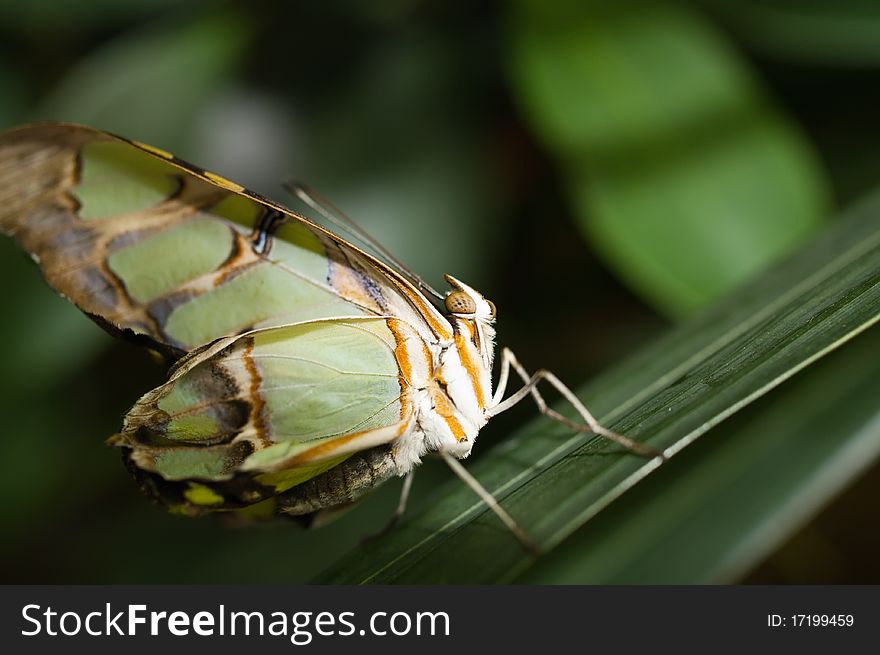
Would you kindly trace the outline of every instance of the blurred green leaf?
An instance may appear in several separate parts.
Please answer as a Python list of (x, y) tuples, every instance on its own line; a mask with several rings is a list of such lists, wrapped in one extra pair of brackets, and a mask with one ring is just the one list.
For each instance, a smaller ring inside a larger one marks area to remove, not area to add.
[(35, 118), (79, 122), (165, 147), (178, 147), (187, 141), (204, 103), (211, 101), (209, 96), (228, 80), (242, 56), (251, 33), (251, 23), (246, 15), (230, 11), (209, 14), (182, 25), (172, 21), (135, 34), (127, 34), (95, 51), (77, 64), (35, 112)]
[(494, 73), (465, 60), (462, 52), (444, 47), (444, 42), (425, 29), (413, 34), (384, 39), (380, 46), (355, 63), (348, 73), (352, 79), (345, 91), (320, 104), (311, 99), (306, 121), (309, 153), (301, 174), (343, 209), (350, 208), (358, 223), (411, 266), (415, 264), (420, 275), (432, 284), (442, 284), (443, 274), (450, 273), (487, 292), (498, 255), (510, 233), (504, 221), (513, 218), (505, 188), (499, 184), (497, 156), (493, 149), (494, 127), (472, 107), (490, 102), (487, 91)]
[(794, 127), (767, 100), (747, 68), (721, 36), (697, 14), (678, 3), (563, 3), (552, 8), (523, 2), (513, 17), (511, 31), (513, 86), (537, 135), (560, 159), (580, 225), (612, 267), (638, 292), (666, 313), (679, 316), (705, 305), (797, 246), (820, 225), (827, 203), (827, 185), (812, 152)]
[(16, 347), (5, 349), (3, 357), (3, 375), (0, 379), (0, 391), (13, 405), (37, 390), (42, 389), (71, 374), (95, 356), (109, 341), (107, 335), (71, 304), (58, 297), (41, 278), (37, 268), (11, 239), (3, 237), (0, 241), (0, 279), (17, 281), (15, 285), (4, 286), (4, 319), (2, 331), (6, 339), (16, 339)]
[(20, 30), (24, 29), (38, 31), (61, 29), (67, 31), (118, 22), (119, 20), (142, 16), (181, 2), (181, 0), (127, 0), (123, 3), (116, 0), (90, 0), (86, 2), (59, 2), (55, 0), (30, 0), (26, 3), (15, 0), (0, 0), (0, 17), (5, 25), (14, 25)]
[(880, 456), (880, 405), (876, 396), (880, 383), (880, 330), (872, 329), (773, 393), (681, 454), (577, 532), (548, 558), (542, 560), (517, 582), (552, 584), (673, 584), (733, 582), (766, 556), (833, 497)]
[[(721, 422), (880, 319), (880, 195), (875, 195), (838, 222), (819, 240), (793, 258), (582, 389), (580, 394), (606, 426), (674, 455)], [(577, 529), (655, 469), (657, 464), (586, 435), (575, 435), (543, 418), (531, 423), (473, 467), (473, 472), (547, 552), (560, 544)], [(461, 484), (443, 486), (427, 509), (385, 538), (367, 544), (321, 577), (320, 582), (426, 583), (435, 582), (494, 582), (512, 579), (533, 563), (532, 558), (481, 502)]]
[(25, 98), (25, 82), (12, 62), (0, 57), (0, 96), (0, 125), (4, 126), (11, 125), (20, 120), (25, 114), (26, 103)]
[(876, 67), (880, 62), (880, 5), (862, 0), (840, 0), (820, 2), (805, 2), (801, 0), (704, 0), (704, 4), (716, 9), (724, 20), (749, 46), (775, 57), (801, 63), (854, 67)]

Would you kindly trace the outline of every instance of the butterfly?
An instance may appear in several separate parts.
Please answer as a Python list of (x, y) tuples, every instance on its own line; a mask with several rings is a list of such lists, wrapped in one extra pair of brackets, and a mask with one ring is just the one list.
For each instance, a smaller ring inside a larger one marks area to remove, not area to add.
[[(85, 126), (44, 122), (0, 133), (0, 231), (13, 237), (39, 266), (47, 283), (108, 331), (159, 352), (172, 364), (165, 383), (143, 395), (126, 414), (120, 432), (108, 440), (118, 448), (143, 489), (176, 513), (188, 515), (250, 508), (266, 514), (310, 516), (348, 506), (391, 477), (405, 477), (398, 516), (404, 509), (414, 469), (426, 455), (436, 452), (529, 548), (529, 537), (459, 461), (470, 454), (480, 429), (492, 418), (530, 396), (543, 414), (576, 430), (600, 434), (648, 457), (664, 455), (601, 426), (574, 393), (549, 371), (527, 372), (510, 349), (502, 348), (494, 385), (496, 306), (477, 290), (448, 274), (445, 294), (434, 290), (329, 203), (301, 184), (290, 189), (331, 224), (331, 228), (159, 149)], [(574, 422), (548, 406), (536, 385), (547, 381), (575, 408), (583, 423)], [(511, 376), (523, 384), (507, 396)]]

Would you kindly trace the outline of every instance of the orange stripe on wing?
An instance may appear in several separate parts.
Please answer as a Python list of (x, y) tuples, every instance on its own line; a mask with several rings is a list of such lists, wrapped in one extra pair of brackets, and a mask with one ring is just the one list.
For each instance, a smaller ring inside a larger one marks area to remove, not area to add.
[(394, 355), (401, 373), (399, 377), (399, 381), (401, 392), (400, 403), (401, 401), (401, 411), (400, 416), (402, 421), (411, 413), (412, 409), (410, 400), (405, 388), (410, 385), (412, 372), (412, 368), (404, 337), (400, 330), (400, 322), (395, 319), (387, 319), (386, 324), (395, 340), (396, 345)]
[(432, 379), (434, 375), (433, 361), (427, 345), (418, 333), (406, 322), (398, 319), (386, 319), (386, 324), (394, 337), (396, 344), (394, 355), (401, 373), (410, 386), (418, 386), (413, 376), (414, 363), (411, 357), (412, 355), (407, 344), (408, 338), (405, 332), (407, 330), (417, 339), (421, 346), (421, 353), (428, 380)]
[(407, 285), (401, 284), (399, 280), (393, 277), (388, 278), (394, 285), (409, 301), (424, 319), (437, 337), (441, 340), (447, 340), (452, 337), (452, 333), (447, 322), (438, 320), (435, 314), (436, 310), (432, 307), (425, 303), (421, 294), (416, 293)]
[(400, 329), (398, 322), (394, 319), (387, 319), (386, 324), (394, 337), (396, 345), (394, 351), (394, 355), (403, 379), (409, 384), (412, 380), (412, 365), (406, 345), (405, 338)]
[[(376, 429), (357, 432), (330, 439), (286, 460), (280, 468), (286, 469), (305, 465), (348, 452), (343, 447), (373, 434), (384, 432), (388, 428), (378, 428)], [(352, 451), (362, 450), (383, 443), (388, 443), (402, 436), (409, 429), (410, 421), (403, 421), (394, 426), (387, 426), (396, 428), (388, 437), (384, 437), (375, 443), (366, 444), (361, 448), (356, 448)]]

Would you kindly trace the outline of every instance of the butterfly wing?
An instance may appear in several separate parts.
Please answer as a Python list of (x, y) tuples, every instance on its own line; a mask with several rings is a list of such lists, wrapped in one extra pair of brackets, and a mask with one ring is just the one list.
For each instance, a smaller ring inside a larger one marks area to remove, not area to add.
[[(286, 490), (340, 463), (354, 452), (392, 442), (410, 429), (413, 413), (407, 380), (400, 374), (399, 348), (408, 325), (394, 319), (369, 318), (322, 320), (257, 330), (240, 336), (223, 338), (188, 355), (175, 367), (168, 382), (142, 397), (128, 413), (122, 432), (112, 441), (129, 451), (129, 461), (141, 472), (165, 481), (183, 483), (181, 499), (193, 511), (203, 504), (209, 509), (235, 507), (254, 503)], [(194, 481), (213, 490), (201, 504), (189, 484)]]
[(15, 237), (39, 264), (49, 284), (110, 330), (133, 334), (176, 356), (221, 337), (257, 328), (339, 316), (394, 316), (409, 322), (427, 338), (449, 335), (448, 323), (407, 280), (387, 266), (320, 226), (217, 175), (182, 162), (168, 153), (83, 126), (41, 123), (0, 134), (0, 230)]
[(167, 383), (144, 396), (126, 416), (124, 429), (112, 442), (126, 449), (133, 471), (154, 490), (175, 487), (174, 500), (189, 513), (195, 508), (221, 509), (251, 504), (299, 484), (344, 461), (351, 453), (395, 440), (410, 429), (412, 414), (406, 372), (412, 370), (411, 356), (420, 357), (423, 370), (430, 368), (425, 342), (451, 337), (451, 326), (401, 274), (326, 229), (219, 176), (182, 162), (167, 153), (89, 128), (63, 124), (39, 124), (0, 134), (0, 230), (13, 236), (40, 266), (48, 283), (111, 331), (134, 336), (180, 360)]

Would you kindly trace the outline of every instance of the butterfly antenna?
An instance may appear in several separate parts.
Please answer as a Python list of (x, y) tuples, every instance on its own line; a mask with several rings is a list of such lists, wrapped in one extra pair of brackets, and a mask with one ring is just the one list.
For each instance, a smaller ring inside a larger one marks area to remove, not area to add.
[(289, 180), (282, 184), (284, 188), (326, 219), (335, 226), (352, 234), (369, 245), (396, 267), (418, 287), (423, 291), (442, 301), (444, 297), (389, 251), (377, 240), (331, 202), (312, 188), (305, 184), (294, 180)]

